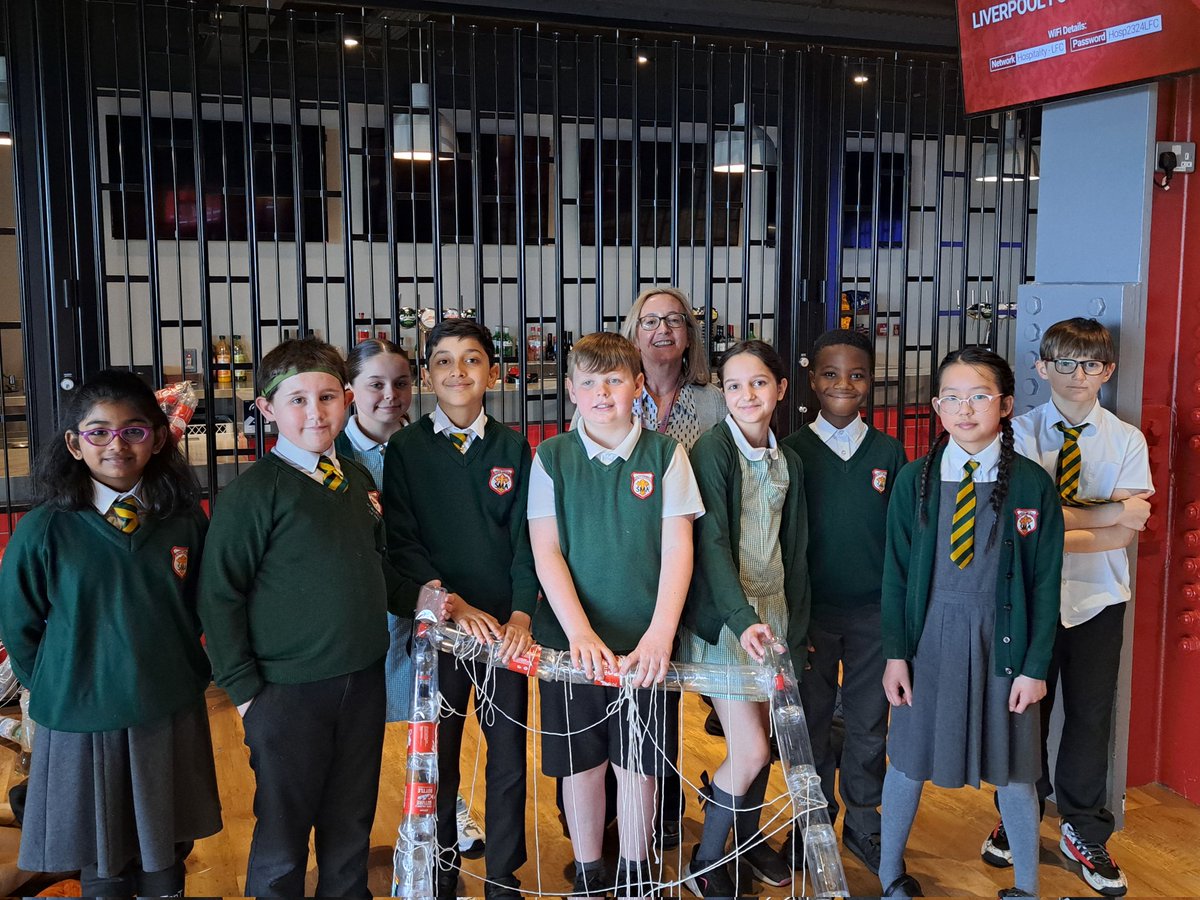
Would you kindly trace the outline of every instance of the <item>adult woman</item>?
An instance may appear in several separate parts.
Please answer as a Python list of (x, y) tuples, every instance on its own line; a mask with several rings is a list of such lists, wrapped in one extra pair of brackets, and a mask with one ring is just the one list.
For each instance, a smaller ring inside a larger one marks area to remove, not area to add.
[(698, 324), (692, 314), (687, 296), (677, 288), (669, 286), (654, 286), (641, 291), (622, 325), (622, 334), (636, 344), (640, 350), (645, 380), (643, 395), (635, 402), (634, 411), (644, 427), (665, 433), (679, 441), (689, 451), (699, 437), (725, 418), (727, 411), (721, 390), (710, 382), (710, 367)]

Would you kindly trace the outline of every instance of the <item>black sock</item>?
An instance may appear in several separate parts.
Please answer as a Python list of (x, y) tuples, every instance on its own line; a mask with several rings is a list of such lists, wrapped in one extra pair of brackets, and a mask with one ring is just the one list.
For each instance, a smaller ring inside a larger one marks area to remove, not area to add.
[(701, 838), (696, 853), (697, 860), (713, 861), (724, 856), (726, 844), (735, 822), (735, 808), (740, 808), (744, 803), (744, 798), (731, 796), (714, 783), (708, 786), (709, 799), (704, 808), (705, 816)]

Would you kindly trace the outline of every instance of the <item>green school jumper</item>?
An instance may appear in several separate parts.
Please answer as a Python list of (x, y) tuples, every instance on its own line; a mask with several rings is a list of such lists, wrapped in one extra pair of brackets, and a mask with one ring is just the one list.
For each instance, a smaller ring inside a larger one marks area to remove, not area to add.
[[(556, 516), (560, 545), (582, 606), (596, 635), (616, 654), (631, 653), (648, 628), (655, 612), (662, 559), (662, 482), (678, 443), (672, 438), (643, 428), (630, 458), (604, 465), (598, 457), (589, 460), (578, 431), (552, 437), (539, 445), (538, 456), (554, 484)], [(553, 649), (569, 649), (569, 642), (549, 603), (542, 603), (534, 616), (533, 632), (536, 642)]]
[(385, 615), (397, 580), (384, 559), (383, 523), (375, 504), (375, 485), (368, 471), (353, 460), (339, 460), (349, 487), (345, 492), (332, 491), (272, 452), (255, 463), (220, 493), (214, 508), (201, 576), (199, 610), (217, 683), (237, 705), (253, 698), (265, 683), (303, 684), (359, 671), (383, 657), (389, 644)]
[(196, 583), (207, 522), (199, 508), (161, 520), (143, 513), (140, 527), (131, 535), (121, 533), (92, 508), (68, 511), (42, 504), (20, 520), (0, 566), (0, 631), (17, 679), (30, 690), (30, 717), (50, 729), (76, 733), (114, 731), (164, 718), (198, 702), (208, 684), (210, 669), (201, 644), (195, 605)]
[(881, 593), (888, 504), (897, 476), (906, 463), (903, 446), (894, 438), (869, 426), (863, 441), (849, 460), (842, 460), (807, 424), (781, 442), (801, 456), (810, 518), (808, 557), (814, 617), (824, 612), (843, 612), (870, 606), (878, 607)]
[(529, 444), (521, 434), (489, 417), (482, 437), (474, 439), (465, 455), (443, 434), (434, 434), (431, 416), (426, 416), (392, 436), (386, 452), (383, 485), (388, 551), (393, 566), (401, 575), (400, 598), (411, 616), (421, 585), (439, 578), (448, 591), (458, 593), (470, 604), (506, 622), (514, 610), (533, 615), (539, 591), (528, 534), (526, 508), (531, 455)]

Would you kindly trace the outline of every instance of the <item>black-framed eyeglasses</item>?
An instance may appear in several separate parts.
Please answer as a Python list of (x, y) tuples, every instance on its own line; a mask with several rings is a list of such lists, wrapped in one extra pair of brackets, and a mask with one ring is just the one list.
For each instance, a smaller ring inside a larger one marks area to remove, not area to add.
[(979, 393), (963, 398), (952, 395), (933, 398), (933, 404), (940, 414), (955, 415), (960, 412), (964, 404), (973, 412), (980, 411), (988, 408), (997, 399), (1003, 395), (992, 395)]
[(145, 426), (128, 426), (120, 429), (99, 428), (80, 431), (76, 433), (91, 445), (99, 447), (108, 446), (118, 435), (126, 444), (139, 444), (145, 441), (152, 433), (153, 429)]
[(638, 322), (639, 328), (644, 331), (653, 331), (659, 328), (660, 323), (665, 322), (670, 329), (678, 329), (684, 327), (686, 323), (686, 317), (684, 314), (675, 312), (664, 315), (652, 314), (647, 314), (639, 317)]
[(1046, 359), (1044, 361), (1052, 364), (1057, 373), (1065, 375), (1073, 374), (1078, 367), (1082, 366), (1084, 373), (1091, 376), (1102, 374), (1108, 362), (1094, 359), (1078, 360), (1071, 358)]

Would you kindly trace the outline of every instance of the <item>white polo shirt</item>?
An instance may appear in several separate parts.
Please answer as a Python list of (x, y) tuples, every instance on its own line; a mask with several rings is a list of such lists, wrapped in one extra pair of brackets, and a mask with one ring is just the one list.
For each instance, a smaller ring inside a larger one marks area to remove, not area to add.
[[(1142, 433), (1101, 406), (1098, 401), (1081, 423), (1084, 427), (1078, 440), (1082, 461), (1078, 495), (1082, 499), (1107, 499), (1118, 489), (1136, 492), (1153, 492), (1146, 441)], [(1066, 628), (1085, 623), (1107, 607), (1128, 601), (1131, 596), (1127, 549), (1090, 553), (1065, 553), (1062, 573), (1061, 620)], [(1054, 425), (1060, 422), (1070, 425), (1051, 400), (1013, 420), (1015, 445), (1018, 452), (1036, 462), (1054, 478), (1064, 436)]]
[[(695, 477), (686, 453), (681, 445), (677, 445), (662, 481), (663, 491), (663, 518), (688, 515), (698, 518), (704, 514), (704, 506)], [(554, 483), (542, 464), (540, 456), (535, 456), (531, 469), (527, 506), (529, 519), (556, 517)], [(632, 421), (630, 431), (618, 446), (610, 450), (595, 441), (588, 435), (585, 421), (581, 418), (570, 432), (579, 434), (589, 460), (599, 457), (602, 463), (609, 465), (617, 459), (626, 460), (631, 456), (642, 431), (642, 426), (636, 420)]]
[(847, 461), (852, 458), (863, 442), (868, 432), (868, 428), (862, 417), (857, 417), (844, 428), (836, 428), (824, 418), (823, 413), (818, 412), (816, 419), (809, 426), (819, 439), (843, 460)]

